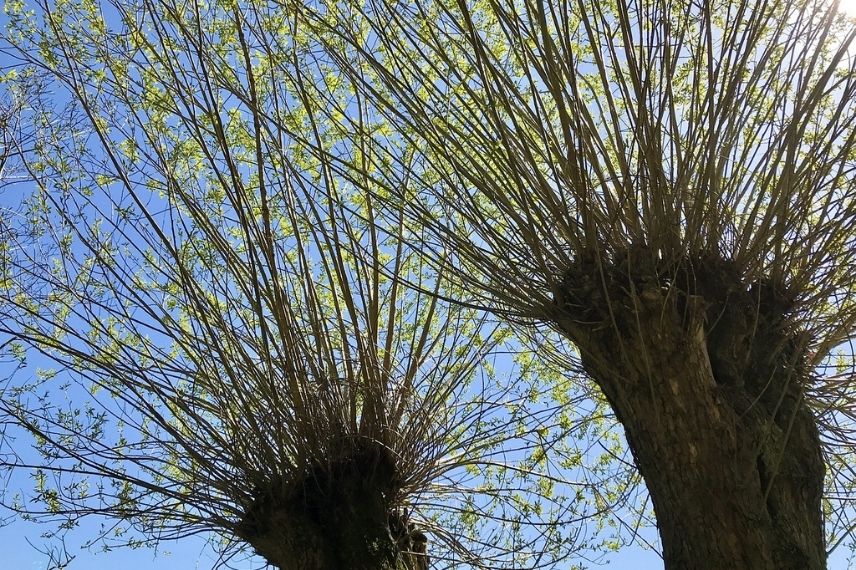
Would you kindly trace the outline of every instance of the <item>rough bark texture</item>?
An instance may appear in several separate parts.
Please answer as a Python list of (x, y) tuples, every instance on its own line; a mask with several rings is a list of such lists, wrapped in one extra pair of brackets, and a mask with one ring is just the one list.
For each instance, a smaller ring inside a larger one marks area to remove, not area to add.
[(821, 570), (826, 567), (821, 505), (824, 465), (815, 421), (801, 394), (809, 374), (804, 365), (806, 340), (794, 325), (793, 307), (783, 289), (764, 279), (745, 284), (731, 263), (713, 256), (667, 264), (642, 249), (612, 263), (582, 259), (566, 275), (562, 288), (557, 293), (557, 325), (579, 346), (584, 366), (601, 388), (625, 428), (627, 439), (648, 487), (655, 509), (667, 569)]
[(425, 535), (415, 530), (402, 514), (389, 505), (397, 484), (394, 460), (385, 448), (369, 444), (346, 449), (328, 463), (315, 465), (299, 477), (284, 481), (277, 478), (255, 489), (252, 502), (235, 532), (272, 565), (284, 570), (418, 570), (427, 560)]

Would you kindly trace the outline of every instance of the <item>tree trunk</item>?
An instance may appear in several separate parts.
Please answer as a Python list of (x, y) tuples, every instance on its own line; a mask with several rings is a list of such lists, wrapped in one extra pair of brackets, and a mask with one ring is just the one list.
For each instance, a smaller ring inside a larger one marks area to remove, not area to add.
[(808, 375), (803, 364), (806, 343), (788, 322), (788, 306), (760, 282), (747, 288), (721, 277), (729, 272), (718, 267), (719, 277), (702, 284), (701, 269), (696, 263), (693, 284), (676, 276), (664, 283), (660, 273), (638, 268), (582, 270), (567, 276), (555, 322), (579, 348), (584, 367), (601, 388), (624, 427), (628, 442), (653, 501), (667, 569), (824, 570), (825, 552), (821, 506), (824, 466), (816, 423), (801, 394)]
[(300, 507), (279, 505), (266, 516), (264, 531), (244, 535), (255, 551), (272, 565), (282, 570), (340, 570), (344, 568), (352, 568), (356, 570), (398, 570), (399, 553), (391, 536), (384, 511), (376, 508), (377, 496), (372, 497), (369, 489), (364, 496), (356, 496), (349, 491), (337, 494), (341, 503), (334, 505), (327, 503), (327, 511), (321, 512)]
[(426, 539), (401, 512), (390, 507), (398, 485), (395, 464), (390, 453), (382, 446), (354, 440), (344, 445), (345, 451), (337, 451), (335, 459), (313, 465), (303, 474), (285, 481), (277, 478), (258, 485), (252, 494), (254, 498), (234, 531), (272, 565), (282, 570), (415, 570), (427, 568)]

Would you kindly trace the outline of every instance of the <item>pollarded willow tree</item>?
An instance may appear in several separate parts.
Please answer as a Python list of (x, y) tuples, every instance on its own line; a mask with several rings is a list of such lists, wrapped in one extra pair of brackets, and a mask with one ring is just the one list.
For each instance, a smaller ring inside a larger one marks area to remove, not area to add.
[[(3, 77), (9, 90), (36, 78), (43, 87), (27, 112), (35, 146), (22, 156), (29, 184), (3, 189), (0, 330), (17, 355), (42, 368), (32, 377), (20, 373), (0, 393), (3, 468), (34, 478), (32, 493), (5, 496), (5, 505), (32, 518), (52, 520), (69, 529), (87, 515), (110, 518), (103, 541), (136, 544), (214, 531), (227, 555), (248, 546), (272, 565), (287, 570), (409, 569), (471, 567), (551, 567), (576, 548), (573, 522), (600, 512), (602, 523), (618, 501), (623, 479), (599, 466), (576, 484), (569, 479), (597, 455), (564, 446), (562, 437), (599, 431), (588, 407), (581, 419), (573, 403), (585, 393), (540, 397), (552, 387), (531, 379), (525, 359), (502, 374), (491, 369), (508, 332), (474, 311), (437, 301), (454, 292), (443, 267), (431, 268), (409, 246), (422, 238), (402, 221), (404, 212), (376, 208), (374, 196), (334, 175), (332, 156), (368, 166), (381, 158), (371, 137), (360, 137), (371, 119), (340, 78), (311, 65), (313, 44), (296, 28), (292, 13), (277, 6), (156, 2), (97, 4), (85, 1), (10, 6), (6, 52), (16, 74)], [(392, 274), (419, 285), (424, 294), (405, 288)], [(396, 225), (393, 237), (376, 227)]]
[[(362, 94), (407, 144), (389, 145), (370, 171), (388, 204), (434, 237), (422, 255), (437, 264), (449, 258), (464, 300), (518, 320), (547, 324), (575, 345), (579, 363), (604, 393), (621, 424), (652, 499), (667, 569), (822, 569), (828, 548), (852, 531), (848, 508), (852, 478), (842, 455), (853, 445), (854, 335), (856, 331), (856, 25), (824, 1), (708, 1), (387, 0), (306, 5), (302, 11), (331, 62), (360, 85)], [(358, 164), (340, 164), (357, 178), (367, 172)], [(835, 540), (825, 540), (824, 524)]]

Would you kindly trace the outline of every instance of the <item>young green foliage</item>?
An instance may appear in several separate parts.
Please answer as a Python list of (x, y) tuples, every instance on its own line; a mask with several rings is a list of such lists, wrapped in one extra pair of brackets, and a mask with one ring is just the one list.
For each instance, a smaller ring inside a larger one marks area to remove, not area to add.
[[(351, 83), (317, 55), (304, 27), (288, 8), (260, 3), (97, 3), (86, 1), (10, 5), (9, 43), (20, 68), (50, 86), (30, 106), (39, 141), (23, 158), (35, 191), (15, 188), (21, 203), (5, 206), (3, 224), (20, 231), (6, 233), (0, 331), (55, 365), (56, 371), (12, 384), (1, 393), (3, 420), (31, 434), (35, 449), (29, 453), (10, 440), (4, 467), (36, 473), (34, 493), (9, 505), (19, 512), (72, 527), (84, 515), (104, 515), (115, 520), (105, 541), (133, 545), (214, 531), (227, 554), (248, 546), (281, 568), (418, 568), (430, 558), (441, 566), (553, 567), (575, 550), (576, 527), (560, 523), (606, 516), (607, 504), (620, 503), (625, 478), (612, 479), (602, 465), (575, 483), (569, 475), (599, 457), (563, 440), (574, 433), (588, 438), (574, 405), (588, 398), (586, 391), (562, 392), (560, 414), (547, 377), (535, 379), (524, 361), (510, 378), (492, 366), (513, 367), (497, 347), (520, 347), (507, 330), (474, 309), (447, 304), (440, 297), (461, 295), (443, 259), (427, 264), (416, 250), (430, 245), (421, 229), (405, 222), (405, 209), (378, 208), (372, 170), (393, 167), (384, 157), (395, 136), (380, 144), (372, 137), (390, 134), (388, 123), (362, 103)], [(337, 174), (342, 163), (360, 165), (365, 174), (358, 184)]]

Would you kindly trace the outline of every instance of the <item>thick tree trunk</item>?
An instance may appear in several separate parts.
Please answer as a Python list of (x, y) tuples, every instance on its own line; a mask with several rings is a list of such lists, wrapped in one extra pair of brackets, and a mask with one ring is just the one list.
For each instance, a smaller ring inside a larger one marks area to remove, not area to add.
[(264, 531), (245, 534), (246, 540), (272, 565), (282, 570), (340, 570), (344, 568), (352, 568), (356, 570), (399, 570), (399, 553), (389, 531), (385, 510), (379, 507), (382, 500), (376, 490), (365, 489), (361, 497), (354, 489), (336, 493), (337, 505), (325, 501), (325, 511), (321, 512), (299, 505), (281, 505), (266, 514)]
[(788, 326), (784, 306), (762, 297), (760, 289), (708, 290), (694, 282), (691, 287), (677, 279), (665, 285), (653, 279), (630, 280), (626, 270), (599, 271), (599, 285), (590, 271), (586, 279), (570, 274), (561, 298), (557, 324), (578, 346), (586, 369), (601, 388), (624, 427), (628, 441), (652, 499), (661, 536), (666, 569), (820, 570), (826, 567), (821, 506), (824, 466), (815, 420), (802, 398), (804, 344)]
[(283, 481), (276, 478), (258, 486), (253, 493), (254, 498), (235, 530), (236, 534), (247, 542), (272, 565), (282, 570), (417, 570), (427, 567), (426, 538), (398, 511), (390, 507), (397, 483), (394, 460), (384, 447), (354, 440), (343, 445), (344, 450), (335, 453), (336, 458), (322, 464), (315, 464), (300, 476)]

